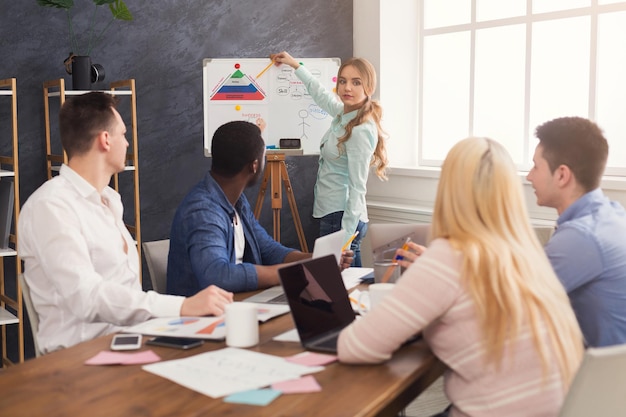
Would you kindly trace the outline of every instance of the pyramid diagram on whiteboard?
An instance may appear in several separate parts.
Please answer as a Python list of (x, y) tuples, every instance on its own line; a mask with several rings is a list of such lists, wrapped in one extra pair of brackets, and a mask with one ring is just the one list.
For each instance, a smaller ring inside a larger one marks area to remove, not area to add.
[(265, 95), (261, 88), (252, 80), (238, 69), (225, 80), (213, 94), (210, 99), (213, 100), (235, 100), (260, 101), (265, 99)]

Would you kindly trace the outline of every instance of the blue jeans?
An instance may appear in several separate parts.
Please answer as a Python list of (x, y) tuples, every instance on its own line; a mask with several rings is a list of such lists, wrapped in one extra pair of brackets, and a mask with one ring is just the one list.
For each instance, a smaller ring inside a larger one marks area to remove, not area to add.
[[(320, 236), (324, 236), (337, 231), (341, 230), (341, 223), (343, 215), (343, 210), (326, 215), (320, 219)], [(368, 224), (361, 221), (359, 221), (356, 231), (350, 231), (351, 234), (359, 230), (359, 234), (352, 242), (350, 248), (354, 253), (353, 263), (350, 266), (362, 267), (360, 249), (362, 239), (364, 238), (367, 232)]]

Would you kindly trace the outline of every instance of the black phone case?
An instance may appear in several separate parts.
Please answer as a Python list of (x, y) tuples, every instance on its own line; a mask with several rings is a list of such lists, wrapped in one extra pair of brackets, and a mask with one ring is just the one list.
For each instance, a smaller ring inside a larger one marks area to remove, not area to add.
[(190, 339), (185, 342), (185, 344), (176, 343), (176, 338), (171, 338), (172, 340), (168, 340), (170, 338), (164, 337), (156, 337), (158, 338), (151, 339), (146, 342), (146, 344), (158, 346), (176, 348), (185, 350), (200, 346), (205, 342), (200, 339)]

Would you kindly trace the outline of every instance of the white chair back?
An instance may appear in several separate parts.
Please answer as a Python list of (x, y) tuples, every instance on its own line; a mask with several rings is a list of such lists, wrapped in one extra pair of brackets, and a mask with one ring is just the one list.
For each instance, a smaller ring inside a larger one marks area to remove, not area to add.
[(156, 241), (144, 242), (142, 245), (145, 256), (152, 285), (154, 291), (165, 294), (166, 293), (167, 277), (167, 265), (170, 239)]
[(24, 274), (20, 274), (18, 278), (22, 292), (23, 299), (30, 322), (30, 324), (36, 357), (42, 356), (40, 355), (44, 354), (40, 351), (38, 343), (37, 334), (39, 326), (39, 320), (38, 315), (34, 308), (31, 297), (30, 290), (24, 278)]
[(559, 415), (561, 417), (617, 416), (622, 416), (626, 411), (626, 344), (621, 345), (587, 349), (582, 363), (574, 379)]

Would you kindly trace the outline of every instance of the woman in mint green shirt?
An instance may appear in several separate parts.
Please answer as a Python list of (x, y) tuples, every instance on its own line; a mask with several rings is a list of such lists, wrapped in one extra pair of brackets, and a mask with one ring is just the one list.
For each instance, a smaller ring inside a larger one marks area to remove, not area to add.
[(327, 90), (306, 68), (285, 51), (271, 56), (276, 65), (283, 63), (295, 69), (295, 74), (304, 84), (317, 105), (333, 117), (332, 124), (321, 140), (319, 165), (315, 190), (313, 217), (320, 218), (320, 232), (321, 236), (343, 229), (346, 233), (346, 241), (358, 230), (358, 236), (352, 241), (351, 248), (354, 252), (353, 266), (361, 266), (360, 247), (361, 240), (366, 235), (368, 218), (365, 198), (367, 181), (370, 166), (375, 166), (377, 175), (382, 179), (386, 179), (385, 171), (387, 164), (384, 132), (381, 127), (382, 108), (377, 100), (371, 99), (376, 87), (376, 75), (374, 67), (366, 60), (361, 58), (351, 58), (340, 66), (337, 77), (336, 94)]

